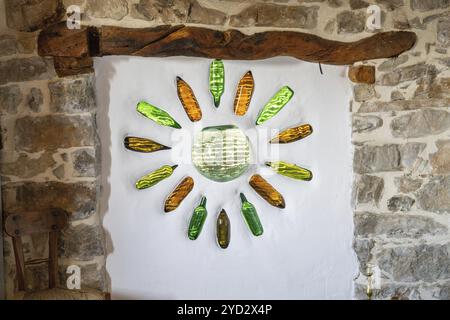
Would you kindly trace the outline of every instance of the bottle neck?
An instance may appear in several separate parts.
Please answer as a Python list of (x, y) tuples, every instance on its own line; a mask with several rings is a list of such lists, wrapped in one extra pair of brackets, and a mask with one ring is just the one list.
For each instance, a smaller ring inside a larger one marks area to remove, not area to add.
[(207, 200), (205, 196), (204, 195), (201, 199), (199, 206), (201, 206), (205, 207)]

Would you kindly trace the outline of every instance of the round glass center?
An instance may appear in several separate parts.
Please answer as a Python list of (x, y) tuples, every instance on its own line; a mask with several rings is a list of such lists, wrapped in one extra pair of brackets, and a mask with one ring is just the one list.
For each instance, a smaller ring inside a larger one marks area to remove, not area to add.
[(239, 128), (233, 125), (221, 125), (223, 126), (206, 127), (195, 137), (192, 149), (192, 161), (197, 170), (204, 176), (214, 181), (223, 182), (234, 180), (243, 174), (248, 169), (250, 162), (250, 147), (248, 138)]

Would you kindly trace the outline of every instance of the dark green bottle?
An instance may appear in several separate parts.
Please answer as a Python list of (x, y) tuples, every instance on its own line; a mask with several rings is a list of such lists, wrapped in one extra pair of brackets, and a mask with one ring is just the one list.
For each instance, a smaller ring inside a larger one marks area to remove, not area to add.
[(207, 201), (206, 197), (203, 196), (201, 200), (199, 205), (195, 208), (190, 221), (188, 232), (188, 238), (191, 240), (196, 240), (200, 234), (207, 216), (207, 211), (205, 206)]
[(261, 223), (256, 210), (254, 206), (249, 202), (247, 200), (244, 194), (240, 192), (240, 196), (242, 203), (241, 211), (244, 218), (250, 230), (254, 236), (259, 236), (263, 234), (263, 227)]

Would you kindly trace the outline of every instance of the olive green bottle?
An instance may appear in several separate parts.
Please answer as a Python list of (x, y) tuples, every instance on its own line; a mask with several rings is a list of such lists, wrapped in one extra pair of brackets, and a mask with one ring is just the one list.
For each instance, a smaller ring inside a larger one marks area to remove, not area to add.
[(216, 227), (217, 235), (217, 242), (219, 246), (223, 249), (225, 249), (229, 246), (230, 240), (230, 221), (226, 212), (223, 208), (218, 216), (217, 221)]
[(138, 152), (147, 153), (155, 152), (161, 150), (166, 150), (171, 149), (171, 148), (154, 141), (150, 139), (143, 138), (130, 136), (126, 136), (124, 140), (124, 145), (127, 149)]
[(294, 179), (308, 181), (312, 180), (313, 176), (312, 172), (309, 170), (293, 164), (282, 161), (279, 161), (275, 162), (266, 162), (266, 166), (268, 166), (272, 168), (277, 173)]
[(248, 201), (243, 193), (240, 193), (240, 197), (242, 202), (241, 211), (244, 218), (250, 230), (254, 236), (259, 236), (263, 234), (263, 227), (261, 223), (256, 210), (254, 206), (249, 202)]
[(171, 176), (173, 172), (177, 167), (178, 165), (171, 166), (165, 165), (158, 169), (140, 178), (135, 184), (136, 188), (140, 190), (148, 188), (153, 186), (159, 182)]
[(200, 234), (207, 216), (207, 210), (205, 206), (207, 201), (206, 197), (202, 196), (199, 206), (195, 208), (190, 221), (188, 232), (188, 238), (191, 240), (196, 240)]

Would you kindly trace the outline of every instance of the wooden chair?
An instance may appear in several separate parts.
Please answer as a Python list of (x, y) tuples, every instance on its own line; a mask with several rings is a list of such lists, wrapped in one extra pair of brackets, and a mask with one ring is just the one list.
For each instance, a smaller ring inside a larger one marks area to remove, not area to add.
[[(68, 216), (64, 210), (58, 209), (51, 209), (43, 211), (12, 213), (8, 214), (5, 220), (4, 227), (6, 234), (12, 237), (19, 293), (17, 294), (16, 299), (35, 300), (104, 300), (109, 298), (109, 294), (94, 290), (70, 290), (56, 287), (58, 282), (58, 239), (61, 231), (67, 226)], [(22, 243), (22, 236), (30, 235), (36, 233), (48, 233), (49, 243), (49, 254), (48, 259), (36, 259), (25, 262)], [(49, 289), (45, 290), (30, 292), (26, 292), (26, 285), (25, 266), (40, 263), (48, 263), (48, 269)]]

